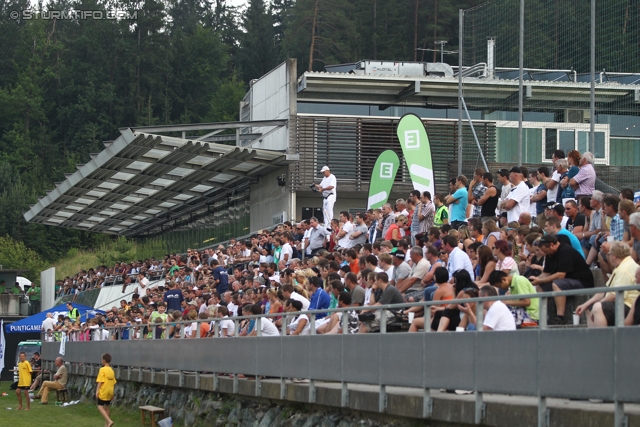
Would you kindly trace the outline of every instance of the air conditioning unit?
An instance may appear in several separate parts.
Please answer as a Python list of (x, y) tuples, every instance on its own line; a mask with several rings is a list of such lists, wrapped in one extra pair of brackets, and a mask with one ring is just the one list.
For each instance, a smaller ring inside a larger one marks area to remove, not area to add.
[(574, 109), (566, 109), (565, 112), (565, 123), (590, 123), (591, 118), (590, 114), (590, 110)]

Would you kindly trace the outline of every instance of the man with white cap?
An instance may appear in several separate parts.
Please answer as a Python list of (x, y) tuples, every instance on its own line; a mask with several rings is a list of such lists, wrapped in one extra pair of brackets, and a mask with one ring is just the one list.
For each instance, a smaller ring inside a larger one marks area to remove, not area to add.
[(320, 184), (316, 186), (322, 194), (324, 200), (323, 203), (323, 207), (324, 223), (326, 227), (330, 227), (332, 218), (334, 217), (333, 210), (337, 195), (337, 186), (336, 177), (330, 172), (330, 168), (327, 166), (323, 166), (321, 170), (324, 176)]

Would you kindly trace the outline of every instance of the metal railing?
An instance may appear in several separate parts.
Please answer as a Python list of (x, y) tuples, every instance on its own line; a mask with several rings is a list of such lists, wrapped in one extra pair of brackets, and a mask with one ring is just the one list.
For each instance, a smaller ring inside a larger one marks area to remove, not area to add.
[[(287, 378), (309, 378), (309, 403), (314, 403), (315, 390), (314, 381), (336, 381), (342, 384), (343, 407), (348, 397), (348, 383), (374, 384), (380, 387), (380, 412), (385, 412), (387, 386), (417, 387), (423, 390), (423, 414), (426, 419), (432, 415), (430, 389), (463, 389), (475, 392), (475, 423), (482, 424), (484, 417), (483, 392), (538, 397), (538, 426), (547, 426), (547, 398), (601, 399), (615, 402), (615, 427), (621, 427), (625, 424), (624, 403), (640, 402), (639, 373), (635, 366), (640, 347), (640, 327), (624, 327), (624, 291), (640, 290), (640, 284), (626, 287), (584, 289), (558, 292), (458, 299), (454, 300), (342, 308), (234, 317), (234, 335), (238, 334), (240, 320), (255, 319), (257, 336), (244, 339), (220, 338), (218, 321), (214, 322), (213, 339), (200, 338), (200, 323), (212, 320), (166, 322), (180, 326), (180, 338), (184, 338), (187, 325), (196, 323), (197, 333), (193, 339), (170, 339), (166, 333), (163, 339), (137, 339), (66, 343), (66, 362), (97, 365), (103, 352), (112, 353), (115, 365), (140, 368), (140, 381), (143, 369), (164, 371), (167, 379), (169, 370), (177, 370), (182, 378), (184, 371), (196, 372), (196, 381), (201, 372), (214, 372), (214, 385), (218, 374), (231, 374), (237, 391), (238, 375), (256, 376), (256, 391), (259, 391), (261, 376), (281, 379), (281, 397), (285, 396)], [(386, 333), (387, 312), (420, 305), (428, 314), (432, 305), (476, 303), (476, 331), (464, 333), (430, 333), (425, 324), (425, 333)], [(607, 328), (547, 328), (548, 298), (597, 294), (615, 292), (615, 326)], [(483, 332), (483, 301), (540, 298), (539, 327), (496, 333)], [(348, 316), (342, 316), (342, 333), (337, 335), (316, 335), (315, 320), (319, 313), (380, 310), (380, 333), (348, 335)], [(301, 314), (309, 315), (310, 335), (293, 338), (287, 336), (287, 318)], [(261, 337), (262, 318), (282, 317), (280, 336)], [(57, 357), (60, 344), (43, 341), (43, 359), (51, 361)], [(133, 338), (140, 325), (131, 325), (129, 335)], [(110, 328), (121, 333), (122, 327)]]

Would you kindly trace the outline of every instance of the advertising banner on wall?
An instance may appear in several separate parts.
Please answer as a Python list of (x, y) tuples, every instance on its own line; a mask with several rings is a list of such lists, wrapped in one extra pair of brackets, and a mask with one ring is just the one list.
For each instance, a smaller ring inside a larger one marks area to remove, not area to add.
[(432, 161), (431, 149), (426, 130), (421, 119), (417, 115), (409, 113), (403, 116), (398, 124), (397, 133), (403, 152), (404, 157), (411, 177), (414, 189), (421, 192), (428, 191), (433, 195), (435, 192), (435, 186)]
[(368, 203), (368, 209), (374, 209), (381, 208), (387, 202), (400, 164), (400, 160), (395, 152), (391, 150), (386, 150), (380, 154), (377, 159), (371, 175)]

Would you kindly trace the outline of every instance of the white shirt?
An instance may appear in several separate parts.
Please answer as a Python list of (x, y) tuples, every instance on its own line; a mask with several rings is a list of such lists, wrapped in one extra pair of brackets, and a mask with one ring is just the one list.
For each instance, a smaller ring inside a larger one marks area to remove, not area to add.
[(140, 280), (137, 288), (137, 292), (141, 298), (147, 295), (147, 288), (149, 284), (149, 279), (145, 277), (144, 278)]
[(310, 331), (310, 325), (309, 320), (306, 314), (301, 314), (293, 320), (289, 326), (289, 330), (290, 334), (296, 331), (297, 330), (299, 321), (303, 319), (306, 319), (307, 321), (305, 325), (299, 335), (309, 335)]
[(472, 280), (474, 277), (473, 267), (470, 259), (467, 254), (460, 249), (461, 248), (456, 247), (449, 255), (447, 266), (447, 269), (449, 273), (449, 279), (453, 278), (453, 275), (456, 271), (464, 269), (467, 270)]
[[(537, 216), (537, 210), (536, 203), (534, 202), (530, 202), (529, 208), (529, 212), (532, 218), (538, 217)], [(530, 189), (529, 190), (530, 199), (531, 201), (531, 197), (535, 194), (537, 187), (538, 186), (535, 186)]]
[(232, 316), (237, 316), (237, 314), (238, 306), (231, 302), (232, 303), (227, 304), (227, 308), (229, 312)]
[[(286, 263), (290, 262), (293, 256), (293, 251), (291, 246), (289, 243), (285, 243), (282, 247), (280, 255), (280, 260), (285, 260)], [(289, 254), (289, 256), (287, 260), (286, 261), (284, 256), (285, 254)]]
[[(220, 327), (219, 331), (221, 336), (225, 336), (226, 335), (230, 336), (234, 336), (235, 329), (235, 325), (233, 321), (228, 318), (228, 316), (224, 316), (220, 321)], [(222, 331), (226, 329), (226, 334)]]
[(558, 184), (560, 180), (561, 174), (554, 170), (554, 171), (550, 179), (556, 182), (556, 186), (552, 189), (547, 189), (547, 202), (556, 202), (556, 199), (559, 186)]
[(294, 291), (290, 296), (291, 299), (299, 301), (302, 303), (302, 311), (306, 311), (308, 310), (311, 302), (302, 295)]
[[(311, 228), (310, 228), (306, 230), (305, 230), (303, 235), (303, 239), (301, 243), (301, 248), (304, 249), (306, 248), (305, 243), (305, 239), (309, 239), (311, 232)], [(305, 251), (305, 253), (310, 254), (311, 252), (309, 251)]]
[(529, 189), (526, 184), (522, 181), (516, 186), (512, 188), (507, 197), (506, 200), (516, 200), (516, 203), (512, 209), (507, 210), (507, 218), (508, 222), (517, 222), (521, 213), (529, 211), (530, 201), (530, 194)]
[(493, 305), (489, 309), (486, 314), (483, 324), (484, 325), (491, 328), (495, 331), (501, 331), (516, 330), (516, 326), (514, 318), (508, 307), (500, 301), (495, 301)]
[(352, 242), (350, 238), (349, 238), (354, 228), (352, 223), (348, 221), (348, 222), (344, 223), (342, 227), (342, 231), (346, 233), (342, 238), (338, 240), (338, 246), (346, 249), (351, 248), (352, 244)]
[(264, 336), (279, 336), (280, 334), (279, 330), (278, 329), (269, 318), (261, 318), (260, 323), (261, 321), (261, 335)]
[(44, 331), (53, 330), (56, 324), (56, 321), (52, 318), (47, 317), (43, 322), (42, 325), (42, 330)]
[(332, 190), (324, 191), (322, 193), (323, 197), (329, 196), (331, 194), (335, 195), (337, 198), (337, 182), (336, 177), (332, 174), (331, 174), (327, 177), (323, 177), (322, 181), (321, 181), (320, 185), (322, 188), (333, 187), (333, 189)]

